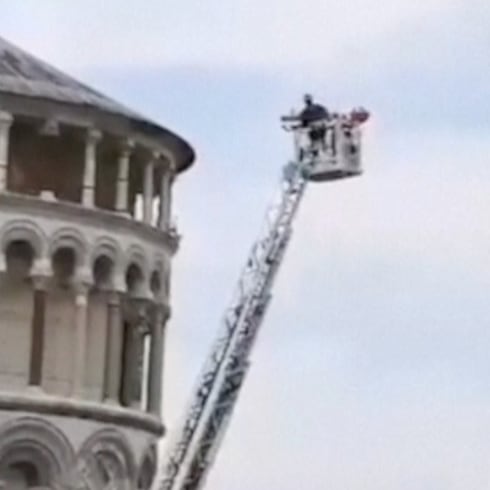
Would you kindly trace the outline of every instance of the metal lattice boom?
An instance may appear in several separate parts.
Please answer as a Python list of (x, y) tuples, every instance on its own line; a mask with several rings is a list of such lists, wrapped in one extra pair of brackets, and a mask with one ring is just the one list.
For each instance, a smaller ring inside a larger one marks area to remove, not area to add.
[[(278, 199), (268, 210), (263, 231), (251, 249), (231, 303), (224, 313), (223, 326), (201, 373), (191, 404), (186, 413), (183, 425), (170, 445), (170, 449), (163, 471), (163, 477), (159, 484), (159, 490), (198, 490), (202, 487), (225, 432), (249, 366), (249, 358), (270, 301), (272, 288), (292, 233), (292, 225), (310, 177), (317, 164), (332, 165), (332, 175), (338, 176), (338, 164), (341, 160), (341, 148), (339, 142), (344, 141), (346, 135), (338, 134), (336, 138), (338, 148), (332, 148), (336, 161), (326, 160), (322, 162), (317, 159), (323, 156), (301, 159), (299, 155), (305, 153), (300, 143), (306, 132), (296, 127), (294, 131), (296, 152), (296, 160), (286, 166), (282, 175)], [(351, 164), (356, 166), (350, 175), (360, 174), (358, 158)], [(331, 125), (332, 131), (340, 131), (339, 123)]]

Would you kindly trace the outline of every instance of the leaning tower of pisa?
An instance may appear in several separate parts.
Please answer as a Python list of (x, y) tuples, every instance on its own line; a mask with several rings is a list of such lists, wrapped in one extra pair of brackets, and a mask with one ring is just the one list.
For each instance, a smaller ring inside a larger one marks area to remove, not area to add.
[(165, 330), (170, 314), (169, 293), (171, 259), (178, 246), (178, 236), (170, 221), (171, 189), (177, 175), (190, 166), (195, 158), (192, 148), (181, 137), (82, 84), (0, 38), (0, 488), (11, 490), (32, 489), (129, 490), (150, 488), (156, 467), (156, 442), (164, 433), (161, 411), (163, 357)]

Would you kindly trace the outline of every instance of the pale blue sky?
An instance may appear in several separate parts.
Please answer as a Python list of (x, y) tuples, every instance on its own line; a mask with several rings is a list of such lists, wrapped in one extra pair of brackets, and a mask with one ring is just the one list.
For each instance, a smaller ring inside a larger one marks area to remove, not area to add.
[(366, 1), (296, 0), (179, 2), (147, 0), (143, 6), (117, 1), (72, 3), (30, 1), (2, 5), (3, 35), (119, 99), (179, 131), (195, 145), (200, 160), (177, 184), (175, 210), (184, 240), (174, 268), (173, 317), (168, 341), (166, 401), (167, 422), (174, 426), (210, 344), (246, 253), (257, 231), (280, 168), (290, 154), (290, 142), (278, 125), (278, 116), (300, 102), (303, 91), (313, 91), (331, 108), (347, 109), (362, 103), (374, 113), (365, 138), (365, 176), (355, 181), (311, 187), (295, 227), (294, 239), (275, 291), (275, 298), (254, 356), (253, 367), (209, 483), (212, 490), (346, 490), (482, 490), (490, 487), (490, 336), (489, 308), (490, 112), (490, 6), (485, 0)]

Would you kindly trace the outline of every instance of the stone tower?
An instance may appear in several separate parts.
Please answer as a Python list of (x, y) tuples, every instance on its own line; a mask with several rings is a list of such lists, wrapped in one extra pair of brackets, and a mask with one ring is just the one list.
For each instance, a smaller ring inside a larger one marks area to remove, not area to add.
[(33, 489), (149, 489), (156, 469), (156, 442), (164, 432), (161, 411), (161, 395), (165, 326), (170, 314), (169, 297), (170, 263), (179, 241), (170, 219), (171, 189), (175, 176), (191, 165), (195, 157), (192, 148), (177, 135), (78, 82), (0, 38), (0, 487), (10, 490)]

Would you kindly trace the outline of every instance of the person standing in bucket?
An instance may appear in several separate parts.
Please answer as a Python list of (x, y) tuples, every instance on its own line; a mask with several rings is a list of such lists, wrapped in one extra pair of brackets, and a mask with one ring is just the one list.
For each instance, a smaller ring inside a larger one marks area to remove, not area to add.
[(326, 150), (326, 136), (327, 128), (325, 123), (330, 119), (330, 116), (327, 109), (322, 105), (314, 102), (313, 96), (307, 93), (304, 97), (305, 106), (298, 116), (302, 127), (309, 129), (309, 136), (312, 144), (315, 146), (320, 143), (323, 149)]

